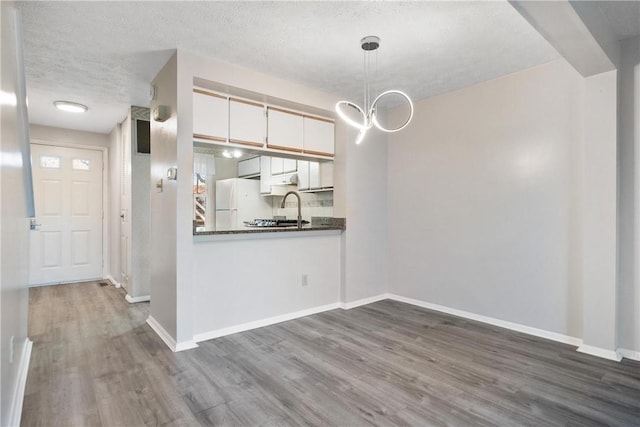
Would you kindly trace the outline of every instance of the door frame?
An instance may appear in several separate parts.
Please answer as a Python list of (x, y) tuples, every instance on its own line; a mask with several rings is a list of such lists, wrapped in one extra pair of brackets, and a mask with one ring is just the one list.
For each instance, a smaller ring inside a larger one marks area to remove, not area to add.
[[(81, 144), (48, 140), (37, 138), (31, 138), (30, 144), (35, 144), (42, 145), (65, 148), (80, 149), (98, 151), (102, 152), (102, 160), (103, 164), (102, 177), (102, 227), (103, 240), (102, 238), (102, 279), (108, 278), (108, 267), (110, 264), (110, 242), (108, 214), (110, 211), (109, 200), (108, 173), (109, 169), (108, 158), (108, 147)], [(33, 285), (37, 287), (42, 285)]]

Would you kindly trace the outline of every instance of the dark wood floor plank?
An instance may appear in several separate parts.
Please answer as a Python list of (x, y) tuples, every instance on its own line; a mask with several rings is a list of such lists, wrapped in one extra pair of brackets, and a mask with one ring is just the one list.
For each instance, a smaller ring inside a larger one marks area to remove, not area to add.
[(574, 347), (389, 300), (346, 311), (336, 310), (204, 342), (196, 349), (173, 354), (146, 323), (148, 304), (126, 304), (123, 291), (93, 282), (30, 289), (29, 334), (34, 342), (22, 417), (23, 426), (297, 426), (301, 425), (374, 426), (404, 425), (425, 426), (640, 426), (640, 363), (627, 360), (616, 363), (576, 352)]

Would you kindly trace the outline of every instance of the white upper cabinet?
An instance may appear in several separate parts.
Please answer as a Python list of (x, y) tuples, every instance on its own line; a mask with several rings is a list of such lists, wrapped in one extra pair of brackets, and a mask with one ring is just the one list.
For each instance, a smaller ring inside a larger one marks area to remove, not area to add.
[(329, 190), (333, 188), (333, 162), (331, 161), (324, 162), (304, 161), (298, 160), (297, 170), (298, 180), (298, 190), (303, 191)]
[(271, 158), (268, 156), (260, 156), (260, 190), (261, 194), (266, 195), (271, 193)]
[(279, 157), (271, 157), (271, 175), (275, 175), (284, 173), (284, 159)]
[(319, 164), (319, 172), (320, 188), (333, 188), (334, 184), (333, 176), (334, 168), (333, 169), (334, 164), (332, 160), (327, 162), (323, 162)]
[(270, 148), (295, 152), (302, 152), (303, 146), (303, 116), (300, 114), (286, 111), (271, 107), (268, 107), (268, 134), (267, 147)]
[(309, 190), (309, 161), (298, 160), (297, 163), (298, 169), (297, 167), (298, 181), (298, 190)]
[[(194, 138), (245, 145), (276, 151), (303, 154), (315, 157), (333, 157), (335, 152), (334, 145), (335, 133), (333, 121), (328, 118), (309, 116), (301, 112), (291, 111), (253, 101), (221, 95), (198, 88), (193, 88), (193, 130)], [(296, 171), (295, 162), (284, 162), (282, 172), (276, 167), (276, 173), (287, 173)]]
[(297, 161), (294, 159), (290, 159), (286, 158), (284, 159), (283, 160), (283, 173), (289, 173), (296, 172), (297, 170)]
[(266, 131), (266, 120), (264, 112), (264, 105), (248, 101), (231, 98), (229, 102), (229, 141), (233, 143), (262, 147), (264, 146)]
[(228, 101), (226, 97), (198, 89), (194, 89), (193, 94), (193, 131), (194, 137), (204, 139), (215, 141), (226, 142), (228, 137), (229, 113)]
[(319, 162), (309, 161), (309, 189), (321, 189), (320, 179)]
[(303, 121), (304, 137), (303, 149), (306, 154), (318, 155), (333, 156), (335, 151), (334, 146), (334, 123), (328, 120), (324, 119), (305, 116)]
[(243, 160), (238, 162), (238, 176), (243, 177), (258, 176), (261, 172), (260, 157), (255, 157)]
[(280, 165), (284, 159), (278, 159), (267, 156), (260, 156), (260, 193), (264, 196), (282, 196), (288, 191), (296, 189), (295, 185), (291, 184), (291, 173), (286, 174), (279, 172), (276, 175), (272, 169), (272, 165), (277, 165), (278, 163), (272, 160), (280, 160)]
[(271, 174), (274, 175), (286, 173), (291, 173), (296, 172), (297, 168), (297, 161), (294, 159), (283, 158), (277, 157), (271, 157)]

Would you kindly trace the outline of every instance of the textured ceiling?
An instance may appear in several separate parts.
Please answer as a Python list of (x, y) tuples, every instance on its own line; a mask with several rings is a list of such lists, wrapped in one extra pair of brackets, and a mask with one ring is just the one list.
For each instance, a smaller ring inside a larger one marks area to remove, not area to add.
[[(360, 37), (371, 34), (380, 36), (382, 41), (378, 54), (377, 87), (403, 89), (415, 100), (457, 89), (534, 66), (557, 58), (559, 54), (506, 2), (137, 2), (16, 2), (22, 11), (26, 68), (31, 122), (106, 133), (124, 116), (128, 105), (148, 106), (148, 84), (177, 47), (222, 61), (240, 65), (359, 101), (362, 96), (362, 53), (359, 46)], [(90, 108), (89, 115), (71, 116), (56, 112), (52, 106), (53, 99), (66, 99), (87, 104)]]

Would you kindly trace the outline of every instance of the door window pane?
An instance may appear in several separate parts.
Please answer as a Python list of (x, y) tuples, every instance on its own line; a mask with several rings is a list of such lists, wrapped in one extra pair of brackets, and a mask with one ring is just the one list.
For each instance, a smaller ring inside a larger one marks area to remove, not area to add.
[(40, 167), (45, 168), (60, 168), (60, 159), (59, 157), (51, 156), (41, 156), (40, 159)]
[(80, 170), (89, 171), (90, 169), (90, 160), (86, 159), (73, 159), (72, 164), (72, 168), (75, 170)]

